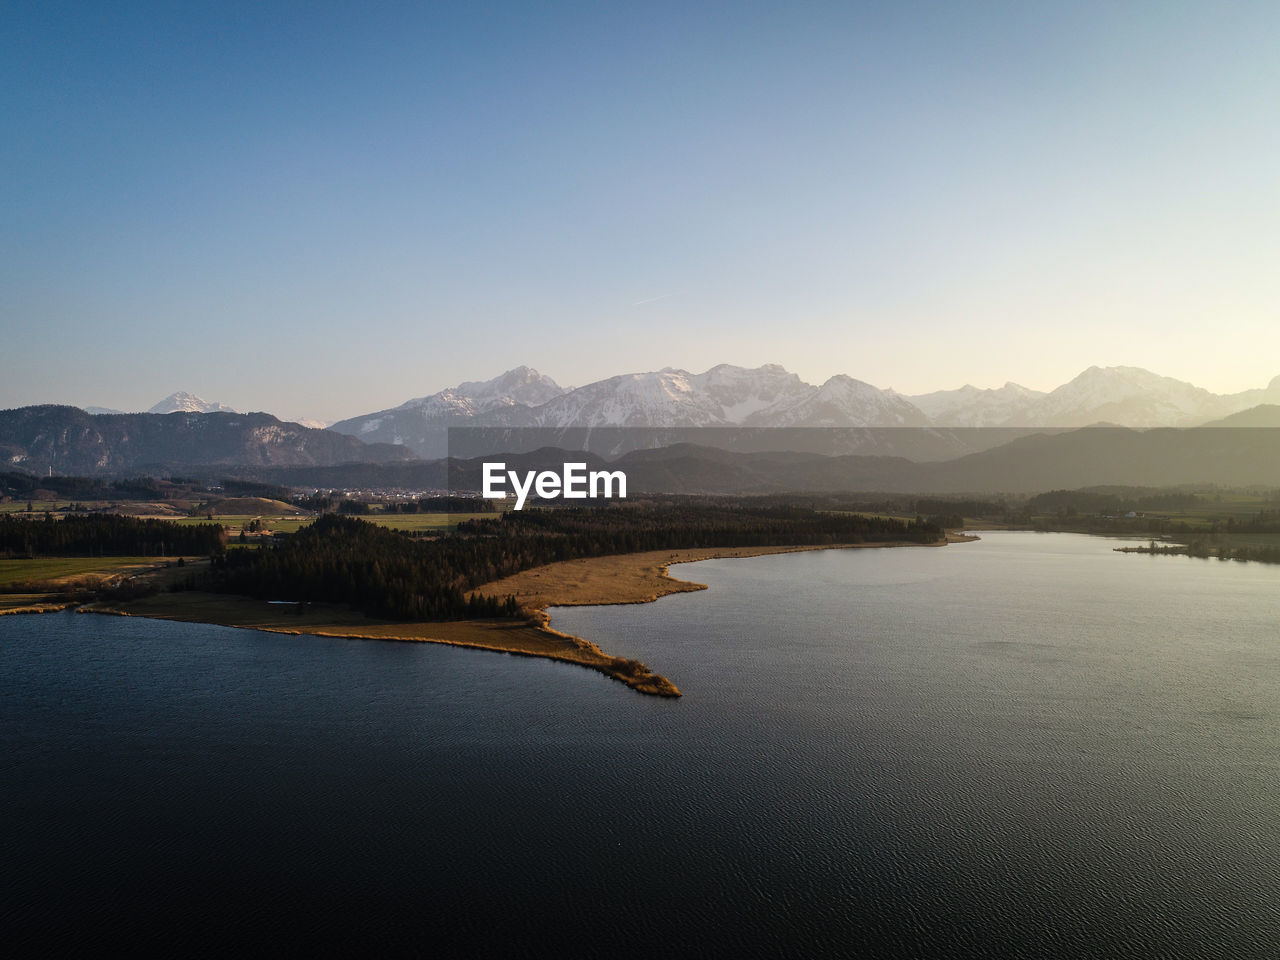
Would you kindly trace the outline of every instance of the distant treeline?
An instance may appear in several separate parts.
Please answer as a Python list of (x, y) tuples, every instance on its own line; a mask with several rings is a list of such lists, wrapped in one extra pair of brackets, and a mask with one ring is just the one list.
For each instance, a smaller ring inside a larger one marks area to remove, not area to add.
[(1151, 541), (1144, 547), (1132, 547), (1120, 548), (1122, 552), (1155, 554), (1160, 555), (1183, 555), (1198, 558), (1216, 557), (1221, 560), (1232, 560), (1268, 563), (1280, 563), (1280, 545), (1256, 545), (1242, 544), (1220, 541), (1211, 536), (1197, 538), (1188, 543), (1161, 544)]
[[(81, 476), (39, 476), (22, 473), (0, 473), (0, 493), (18, 500), (53, 494), (59, 500), (88, 501), (99, 500), (106, 501), (188, 499), (207, 496), (204, 483), (194, 478), (173, 476), (166, 479), (144, 476), (113, 480)], [(294, 495), (289, 488), (278, 485), (226, 477), (220, 481), (226, 497), (257, 497), (289, 501)]]
[[(749, 502), (765, 505), (802, 505), (818, 509), (928, 517), (1004, 518), (1012, 507), (1004, 500), (991, 500), (968, 497), (919, 497), (911, 495), (876, 494), (827, 494), (823, 495), (801, 494), (775, 494), (761, 497), (752, 497)], [(743, 498), (737, 498), (737, 502), (743, 502)]]
[(39, 491), (53, 493), (59, 500), (161, 500), (177, 496), (189, 496), (195, 481), (186, 478), (158, 479), (150, 477), (139, 477), (115, 480), (78, 476), (50, 476), (44, 477), (22, 473), (0, 473), (0, 493), (18, 500), (32, 498)]
[(424, 497), (414, 500), (404, 500), (387, 497), (377, 497), (366, 500), (358, 500), (331, 493), (316, 493), (311, 495), (279, 498), (289, 500), (295, 505), (318, 513), (335, 512), (355, 516), (362, 516), (375, 513), (392, 514), (446, 513), (474, 513), (495, 512), (496, 502), (473, 497), (441, 496)]
[(1000, 517), (1008, 513), (1009, 507), (1004, 501), (996, 501), (976, 499), (917, 498), (909, 503), (908, 512), (926, 516), (933, 515), (958, 515), (964, 517)]
[(1092, 515), (1120, 514), (1131, 512), (1185, 510), (1205, 502), (1194, 493), (1183, 491), (1163, 491), (1140, 488), (1130, 488), (1106, 492), (1088, 489), (1048, 491), (1029, 498), (1024, 507), (1033, 514)]
[(931, 523), (825, 513), (795, 507), (761, 508), (688, 505), (680, 508), (641, 506), (614, 509), (570, 508), (513, 512), (494, 519), (465, 521), (456, 533), (426, 543), (351, 517), (327, 514), (278, 545), (255, 551), (233, 551), (218, 562), (215, 572), (220, 589), (266, 599), (344, 602), (370, 615), (391, 619), (422, 620), (515, 615), (514, 599), (476, 596), (474, 588), (508, 575), (556, 561), (658, 549), (908, 541), (922, 543), (938, 542), (944, 533)]
[(1002, 517), (1012, 508), (1003, 500), (991, 500), (960, 497), (922, 497), (881, 493), (782, 493), (742, 495), (694, 495), (639, 493), (629, 496), (629, 502), (674, 505), (712, 505), (730, 508), (747, 506), (765, 509), (786, 508), (907, 516), (952, 515), (958, 514), (971, 517)]
[(475, 519), (458, 524), (458, 535), (475, 534), (524, 546), (524, 541), (538, 542), (544, 559), (522, 565), (519, 569), (564, 559), (670, 548), (799, 545), (898, 541), (933, 542), (943, 539), (943, 531), (929, 523), (851, 514), (820, 512), (801, 506), (762, 506), (724, 503), (705, 504), (694, 501), (680, 504), (607, 508), (567, 508), (510, 512), (497, 519)]
[(9, 557), (87, 556), (148, 556), (215, 555), (225, 549), (225, 530), (218, 524), (181, 525), (166, 521), (107, 514), (69, 515), (62, 519), (20, 520), (5, 515), (0, 521), (0, 556)]
[(446, 513), (479, 513), (495, 511), (495, 501), (473, 497), (447, 496), (423, 497), (415, 501), (385, 501), (381, 512), (391, 514)]
[[(1174, 520), (1157, 516), (1129, 518), (1123, 517), (1095, 517), (1079, 516), (1063, 518), (1042, 518), (1031, 522), (1034, 528), (1047, 531), (1057, 530), (1120, 534), (1159, 535), (1176, 539), (1185, 544), (1191, 543), (1193, 538), (1259, 534), (1280, 534), (1280, 511), (1261, 510), (1258, 514), (1245, 518), (1230, 517), (1210, 519), (1192, 524), (1184, 520)], [(1263, 556), (1245, 556), (1241, 554), (1236, 558), (1264, 560)]]
[(290, 502), (294, 497), (294, 493), (289, 487), (249, 480), (230, 478), (225, 478), (221, 480), (224, 496), (231, 498), (244, 498), (251, 497)]

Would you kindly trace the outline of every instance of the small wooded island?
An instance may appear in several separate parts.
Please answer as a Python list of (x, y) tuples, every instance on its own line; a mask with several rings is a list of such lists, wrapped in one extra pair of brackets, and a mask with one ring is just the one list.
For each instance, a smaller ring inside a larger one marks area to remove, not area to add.
[(326, 513), (297, 532), (248, 549), (229, 544), (217, 524), (182, 527), (161, 521), (97, 515), (52, 520), (0, 522), (0, 556), (115, 555), (170, 557), (200, 553), (208, 559), (100, 584), (91, 596), (84, 591), (65, 600), (85, 611), (205, 622), (291, 633), (445, 643), (560, 660), (593, 668), (643, 693), (678, 697), (678, 687), (637, 660), (611, 656), (591, 642), (550, 629), (545, 609), (554, 604), (633, 603), (703, 586), (668, 578), (667, 565), (692, 560), (834, 547), (942, 544), (944, 530), (933, 522), (836, 512), (785, 504), (754, 505), (725, 499), (670, 498), (619, 505), (533, 509), (460, 522), (454, 532), (428, 539), (406, 535), (354, 517)]

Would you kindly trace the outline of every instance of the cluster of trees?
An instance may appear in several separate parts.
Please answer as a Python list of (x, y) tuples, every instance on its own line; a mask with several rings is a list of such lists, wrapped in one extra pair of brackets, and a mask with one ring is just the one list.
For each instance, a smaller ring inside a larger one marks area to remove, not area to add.
[(234, 478), (223, 478), (221, 484), (225, 496), (230, 498), (253, 497), (284, 501), (290, 501), (294, 495), (292, 490), (287, 487), (273, 484)]
[(1280, 511), (1263, 509), (1253, 516), (1247, 519), (1239, 520), (1233, 517), (1229, 517), (1221, 523), (1221, 529), (1225, 532), (1248, 533), (1280, 533)]
[(47, 518), (41, 521), (18, 520), (6, 515), (0, 522), (0, 557), (77, 556), (146, 556), (211, 555), (223, 553), (227, 533), (217, 524), (180, 525), (166, 521), (107, 514), (89, 515), (70, 515), (58, 520)]
[(1220, 559), (1227, 560), (1231, 559), (1267, 563), (1280, 563), (1280, 545), (1251, 545), (1228, 543), (1222, 543), (1217, 548), (1217, 554)]
[(1146, 547), (1126, 548), (1126, 552), (1150, 553), (1160, 555), (1182, 555), (1199, 558), (1207, 558), (1215, 556), (1222, 560), (1235, 560), (1268, 563), (1280, 563), (1280, 545), (1253, 545), (1232, 543), (1228, 541), (1221, 541), (1213, 537), (1198, 537), (1187, 543), (1157, 544), (1153, 539)]
[(328, 493), (318, 492), (310, 495), (293, 497), (290, 501), (297, 506), (310, 511), (321, 513), (332, 510), (338, 498)]
[(216, 588), (264, 599), (286, 599), (301, 602), (324, 601), (346, 603), (370, 615), (389, 619), (428, 620), (474, 617), (515, 616), (515, 600), (480, 596), (467, 590), (483, 580), (473, 575), (484, 546), (477, 540), (458, 537), (448, 538), (448, 544), (423, 544), (376, 525), (338, 514), (327, 514), (278, 545), (254, 551), (231, 551), (213, 564)]
[(530, 568), (562, 560), (659, 549), (906, 541), (925, 543), (941, 540), (943, 530), (926, 522), (819, 512), (801, 507), (727, 506), (687, 502), (608, 508), (565, 508), (511, 512), (497, 518), (465, 521), (454, 534), (425, 542), (349, 517), (329, 513), (276, 546), (254, 551), (234, 551), (219, 560), (214, 570), (218, 588), (265, 599), (344, 602), (371, 615), (392, 619), (422, 620), (515, 615), (514, 599), (477, 596), (477, 586)]

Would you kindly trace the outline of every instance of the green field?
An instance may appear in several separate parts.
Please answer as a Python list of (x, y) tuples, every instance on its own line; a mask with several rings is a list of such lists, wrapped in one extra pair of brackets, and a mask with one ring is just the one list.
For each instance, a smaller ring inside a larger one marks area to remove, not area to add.
[(495, 512), (487, 513), (440, 513), (394, 514), (387, 515), (371, 514), (360, 518), (389, 529), (412, 532), (417, 531), (434, 531), (443, 532), (453, 529), (461, 521), (475, 519), (498, 519), (501, 515)]
[(258, 520), (272, 529), (291, 532), (312, 522), (315, 517), (307, 516), (279, 516), (262, 514), (254, 515), (216, 515), (211, 519), (202, 514), (197, 516), (173, 518), (172, 522), (183, 526), (213, 523), (230, 528), (235, 533), (251, 521)]
[(0, 504), (0, 513), (27, 513), (29, 502), (35, 512), (40, 513), (62, 509), (72, 506), (80, 501), (56, 500), (58, 501), (41, 500), (29, 501), (25, 499), (16, 499), (11, 502)]
[[(459, 521), (480, 518), (495, 518), (501, 515), (496, 513), (421, 513), (417, 514), (369, 514), (358, 518), (393, 530), (408, 531), (433, 531), (444, 532), (456, 526)], [(232, 535), (238, 535), (252, 520), (259, 520), (265, 532), (292, 533), (314, 521), (314, 517), (288, 517), (263, 515), (253, 516), (228, 515), (215, 517), (211, 520), (205, 517), (178, 518), (175, 522), (184, 525), (207, 523), (216, 523), (227, 527)]]
[(0, 559), (0, 590), (14, 583), (35, 582), (50, 582), (73, 577), (95, 574), (107, 576), (164, 563), (164, 558), (148, 557), (108, 557), (102, 558), (53, 557), (32, 559)]

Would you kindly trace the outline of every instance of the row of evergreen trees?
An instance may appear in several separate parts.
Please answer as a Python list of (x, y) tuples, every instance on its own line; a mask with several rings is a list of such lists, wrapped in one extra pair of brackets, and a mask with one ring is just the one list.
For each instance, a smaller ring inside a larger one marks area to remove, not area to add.
[(16, 519), (6, 514), (0, 522), (0, 557), (84, 556), (154, 556), (209, 555), (221, 553), (225, 549), (226, 533), (219, 524), (180, 525), (167, 521), (108, 514), (68, 515), (61, 519), (28, 520)]

